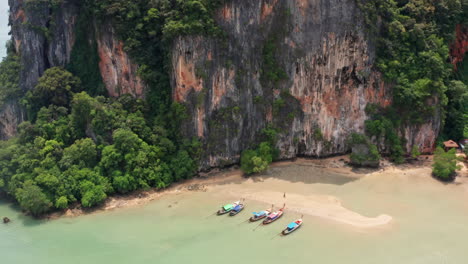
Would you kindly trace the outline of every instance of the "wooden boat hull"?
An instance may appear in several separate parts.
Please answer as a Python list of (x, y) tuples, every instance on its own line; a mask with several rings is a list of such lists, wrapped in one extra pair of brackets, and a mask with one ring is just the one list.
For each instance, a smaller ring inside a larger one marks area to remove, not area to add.
[(267, 215), (262, 215), (264, 216), (256, 217), (252, 216), (249, 220), (251, 221), (249, 222), (256, 222), (263, 219), (267, 217)]
[(218, 210), (217, 214), (218, 216), (226, 214), (232, 211), (230, 210), (227, 211), (223, 209), (222, 210)]
[(241, 210), (235, 211), (236, 210), (231, 210), (229, 215), (232, 216), (234, 216), (241, 212), (245, 207), (244, 205), (240, 205), (243, 206), (239, 209)]
[(263, 225), (267, 225), (279, 219), (283, 216), (283, 213), (281, 213), (281, 214), (276, 217), (277, 218), (272, 219), (268, 219), (268, 218), (263, 221)]
[(290, 230), (287, 229), (289, 228), (287, 228), (282, 231), (282, 235), (284, 236), (288, 235), (292, 233), (298, 229), (302, 226), (302, 223), (300, 224), (294, 228)]

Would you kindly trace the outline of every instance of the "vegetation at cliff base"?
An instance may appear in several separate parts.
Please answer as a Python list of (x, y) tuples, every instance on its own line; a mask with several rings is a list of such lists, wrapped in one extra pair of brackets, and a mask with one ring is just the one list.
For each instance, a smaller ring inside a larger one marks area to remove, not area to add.
[(351, 164), (361, 166), (378, 167), (381, 157), (377, 148), (376, 145), (372, 144), (368, 138), (364, 135), (355, 133), (352, 133), (348, 140), (348, 144), (351, 146), (352, 150), (350, 157)]
[[(22, 208), (36, 216), (54, 209), (64, 209), (77, 202), (86, 207), (97, 205), (114, 193), (127, 193), (138, 189), (165, 188), (173, 182), (192, 177), (198, 167), (197, 158), (200, 154), (200, 143), (195, 139), (184, 138), (179, 130), (180, 121), (187, 117), (184, 106), (172, 102), (169, 78), (171, 43), (177, 36), (200, 34), (220, 37), (223, 33), (214, 22), (213, 13), (223, 0), (151, 1), (107, 0), (102, 1), (86, 0), (80, 3), (80, 14), (77, 20), (75, 45), (71, 53), (71, 62), (64, 68), (50, 68), (44, 73), (36, 87), (23, 98), (18, 89), (20, 63), (18, 56), (11, 52), (0, 66), (1, 104), (10, 98), (20, 99), (27, 111), (27, 121), (20, 125), (18, 138), (5, 142), (0, 142), (0, 190), (18, 201)], [(133, 62), (139, 65), (137, 72), (146, 85), (144, 101), (124, 94), (119, 98), (107, 98), (99, 72), (97, 46), (94, 40), (98, 32), (93, 22), (113, 28)], [(35, 8), (51, 8), (50, 20), (52, 28), (59, 1), (45, 0), (40, 2), (28, 1), (25, 8), (32, 13)], [(24, 25), (45, 34), (48, 39), (52, 38), (53, 30), (31, 24)]]
[(456, 174), (456, 170), (458, 170), (461, 168), (457, 164), (458, 159), (456, 155), (456, 149), (452, 149), (446, 152), (440, 147), (438, 147), (435, 152), (433, 168), (432, 172), (434, 176), (442, 180), (446, 181), (453, 180)]
[[(20, 125), (18, 138), (0, 143), (0, 189), (18, 201), (21, 207), (34, 215), (38, 215), (56, 208), (63, 209), (76, 202), (80, 202), (85, 208), (99, 204), (109, 195), (116, 193), (127, 193), (138, 189), (165, 188), (173, 182), (188, 178), (194, 175), (197, 165), (193, 158), (198, 151), (198, 142), (180, 139), (178, 131), (167, 130), (164, 121), (149, 123), (145, 118), (144, 102), (127, 95), (116, 99), (101, 96), (93, 97), (82, 91), (80, 80), (62, 68), (49, 68), (40, 79), (35, 89), (24, 98), (29, 110), (36, 114), (30, 120)], [(177, 123), (178, 119), (171, 116), (171, 122)], [(174, 111), (180, 107), (173, 107)]]
[(278, 151), (275, 147), (278, 132), (274, 129), (270, 127), (266, 127), (262, 132), (262, 136), (264, 140), (259, 145), (256, 149), (249, 149), (242, 152), (241, 159), (241, 170), (248, 175), (256, 173), (260, 173), (267, 170), (270, 164), (278, 155)]

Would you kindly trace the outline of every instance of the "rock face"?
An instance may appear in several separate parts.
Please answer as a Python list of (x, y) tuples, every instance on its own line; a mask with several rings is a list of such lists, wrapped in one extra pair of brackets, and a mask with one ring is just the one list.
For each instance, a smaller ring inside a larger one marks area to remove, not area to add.
[[(202, 170), (237, 163), (242, 151), (255, 146), (261, 138), (261, 130), (271, 125), (281, 133), (277, 147), (281, 150), (280, 158), (290, 158), (303, 155), (317, 157), (339, 154), (349, 151), (346, 139), (351, 132), (364, 132), (364, 122), (367, 118), (364, 107), (370, 103), (385, 106), (392, 104), (391, 88), (383, 83), (382, 75), (373, 68), (375, 53), (373, 44), (367, 40), (360, 11), (353, 0), (316, 1), (312, 0), (269, 0), (251, 1), (231, 0), (217, 14), (218, 23), (227, 34), (227, 39), (220, 41), (202, 37), (178, 38), (173, 48), (173, 96), (175, 100), (186, 105), (191, 115), (183, 127), (184, 135), (200, 137), (204, 144), (205, 154), (202, 163)], [(413, 144), (423, 149), (432, 147), (439, 130), (440, 119), (436, 117), (425, 125), (403, 129), (410, 150)], [(271, 64), (271, 54), (276, 68), (285, 73), (285, 78), (275, 82), (269, 80)]]
[(95, 26), (97, 39), (98, 52), (100, 59), (99, 66), (105, 86), (110, 96), (117, 97), (124, 94), (130, 94), (136, 97), (142, 97), (144, 93), (144, 85), (137, 73), (138, 66), (132, 62), (128, 55), (123, 49), (123, 42), (118, 39), (111, 24), (107, 22)]
[[(259, 141), (261, 130), (270, 125), (280, 130), (280, 139), (277, 145), (281, 152), (281, 158), (290, 158), (302, 155), (317, 157), (347, 152), (349, 148), (346, 143), (346, 138), (352, 131), (363, 132), (366, 115), (364, 109), (369, 102), (385, 106), (391, 104), (390, 89), (384, 85), (380, 74), (373, 69), (374, 50), (372, 44), (367, 41), (358, 9), (354, 1), (271, 0), (253, 1), (232, 0), (220, 10), (217, 20), (227, 35), (227, 41), (217, 41), (201, 37), (193, 38), (178, 38), (173, 49), (173, 93), (175, 101), (187, 104), (191, 117), (184, 126), (185, 135), (200, 137), (204, 143), (206, 152), (201, 166), (206, 169), (238, 162), (241, 151), (254, 146)], [(275, 83), (267, 80), (265, 65), (268, 46), (278, 67), (287, 77)]]
[[(354, 0), (259, 0), (255, 1), (229, 0), (216, 12), (216, 20), (226, 34), (224, 38), (193, 36), (181, 37), (175, 40), (172, 49), (172, 69), (171, 74), (174, 100), (185, 105), (190, 117), (181, 125), (184, 136), (200, 138), (204, 145), (201, 166), (203, 170), (237, 163), (243, 150), (254, 147), (262, 140), (262, 130), (268, 127), (274, 127), (279, 133), (277, 146), (280, 150), (280, 158), (292, 158), (298, 156), (320, 157), (348, 152), (350, 148), (346, 139), (351, 132), (364, 132), (365, 106), (370, 103), (385, 106), (392, 104), (391, 87), (384, 84), (381, 74), (374, 68), (375, 47), (366, 37), (362, 16)], [(43, 1), (9, 0), (11, 11), (10, 17), (15, 47), (22, 56), (21, 88), (26, 91), (34, 88), (38, 79), (48, 67), (66, 66), (75, 42), (75, 32), (82, 2), (78, 0), (65, 0), (57, 7), (46, 6)], [(99, 66), (104, 83), (111, 97), (127, 93), (137, 97), (143, 97), (145, 86), (137, 75), (138, 68), (125, 52), (110, 22), (94, 22), (94, 39), (88, 40), (96, 43), (100, 60)], [(422, 149), (432, 148), (440, 127), (440, 115), (436, 115), (423, 125), (403, 128), (402, 133), (406, 138), (408, 151), (414, 144)], [(17, 124), (22, 120), (22, 113), (14, 102), (0, 114), (5, 117), (0, 123), (0, 135), (5, 139), (15, 133)]]
[(25, 91), (33, 89), (36, 84), (38, 79), (44, 72), (47, 68), (58, 66), (65, 66), (69, 61), (71, 52), (74, 42), (74, 30), (79, 10), (79, 0), (65, 0), (59, 7), (54, 10), (48, 5), (47, 1), (37, 1), (9, 0), (10, 8), (10, 23), (12, 27), (12, 37), (17, 53), (21, 54), (21, 63), (22, 67), (20, 79), (20, 87)]
[[(48, 1), (9, 0), (10, 10), (10, 22), (13, 40), (17, 53), (21, 54), (20, 88), (24, 91), (29, 91), (35, 87), (39, 78), (49, 68), (59, 66), (65, 67), (69, 63), (73, 47), (76, 39), (75, 34), (77, 23), (82, 5), (82, 0), (63, 0), (58, 7), (49, 6)], [(144, 92), (144, 85), (136, 73), (137, 67), (123, 50), (123, 46), (108, 23), (95, 23), (96, 34), (89, 34), (97, 37), (88, 41), (98, 42), (98, 50), (100, 57), (99, 65), (104, 83), (110, 96), (118, 96), (128, 93), (136, 97), (142, 97)], [(8, 138), (15, 135), (17, 126), (23, 119), (23, 114), (17, 102), (3, 106), (4, 110), (0, 111), (0, 116), (5, 118), (0, 118), (0, 138)], [(10, 116), (17, 113), (19, 116)]]
[(462, 62), (465, 56), (465, 55), (468, 51), (468, 26), (460, 24), (456, 26), (456, 38), (450, 49), (451, 55), (451, 60), (456, 70), (458, 64)]
[(17, 134), (17, 130), (18, 125), (24, 120), (24, 114), (21, 108), (17, 102), (10, 101), (6, 103), (0, 111), (0, 140), (5, 140)]

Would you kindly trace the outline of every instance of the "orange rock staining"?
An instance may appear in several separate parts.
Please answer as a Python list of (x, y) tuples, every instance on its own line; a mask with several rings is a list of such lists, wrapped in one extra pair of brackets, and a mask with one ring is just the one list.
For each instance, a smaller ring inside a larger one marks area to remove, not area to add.
[(455, 41), (451, 46), (451, 59), (453, 66), (454, 64), (455, 69), (457, 69), (457, 65), (463, 61), (465, 55), (468, 51), (468, 26), (460, 24), (456, 26), (456, 37)]
[(177, 61), (175, 67), (175, 87), (173, 87), (174, 93), (174, 100), (178, 102), (184, 102), (189, 92), (192, 90), (199, 92), (203, 89), (203, 79), (197, 77), (195, 73), (195, 66), (193, 62), (186, 59), (184, 54), (182, 54), (177, 57)]
[[(262, 21), (266, 19), (267, 17), (273, 13), (273, 10), (278, 1), (279, 0), (273, 0), (269, 1), (262, 1), (261, 18)], [(267, 2), (271, 2), (272, 3), (267, 3)]]
[(117, 97), (125, 94), (129, 94), (135, 97), (143, 97), (144, 93), (144, 85), (137, 73), (138, 66), (132, 62), (128, 54), (124, 50), (122, 41), (118, 40), (116, 35), (112, 32), (101, 32), (98, 36), (97, 42), (99, 58), (100, 58), (99, 67), (104, 84), (110, 96)]

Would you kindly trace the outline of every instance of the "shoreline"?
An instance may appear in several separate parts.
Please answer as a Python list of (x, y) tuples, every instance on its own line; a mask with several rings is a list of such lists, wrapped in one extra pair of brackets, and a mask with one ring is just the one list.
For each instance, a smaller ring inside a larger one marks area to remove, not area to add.
[[(102, 205), (91, 209), (83, 208), (78, 203), (75, 207), (62, 211), (53, 212), (42, 217), (40, 219), (54, 220), (64, 217), (74, 217), (125, 208), (142, 206), (168, 195), (191, 192), (205, 192), (214, 190), (222, 185), (228, 185), (232, 183), (247, 183), (257, 178), (268, 177), (267, 173), (246, 178), (237, 166), (224, 169), (216, 169), (207, 173), (203, 173), (196, 177), (182, 182), (176, 183), (164, 190), (153, 189), (136, 191), (129, 194), (109, 196)], [(292, 200), (293, 207), (288, 206), (287, 210), (327, 219), (360, 228), (376, 227), (386, 225), (392, 221), (392, 216), (381, 214), (375, 217), (366, 217), (343, 207), (340, 200), (333, 196), (307, 195), (288, 194), (288, 199)], [(432, 162), (432, 156), (422, 156), (415, 162), (399, 165), (394, 165), (384, 159), (381, 167), (377, 169), (365, 168), (357, 168), (347, 165), (348, 155), (319, 159), (297, 158), (293, 160), (279, 161), (271, 164), (270, 169), (285, 168), (291, 166), (310, 167), (305, 170), (318, 169), (327, 172), (334, 173), (353, 180), (358, 180), (370, 175), (388, 172), (405, 174), (422, 168), (429, 169)], [(268, 204), (275, 200), (279, 194), (267, 189), (261, 191), (260, 199), (244, 191), (243, 195), (246, 199)], [(457, 184), (468, 183), (468, 179), (456, 180)], [(466, 174), (466, 165), (460, 174)], [(225, 192), (232, 192), (228, 188)]]

